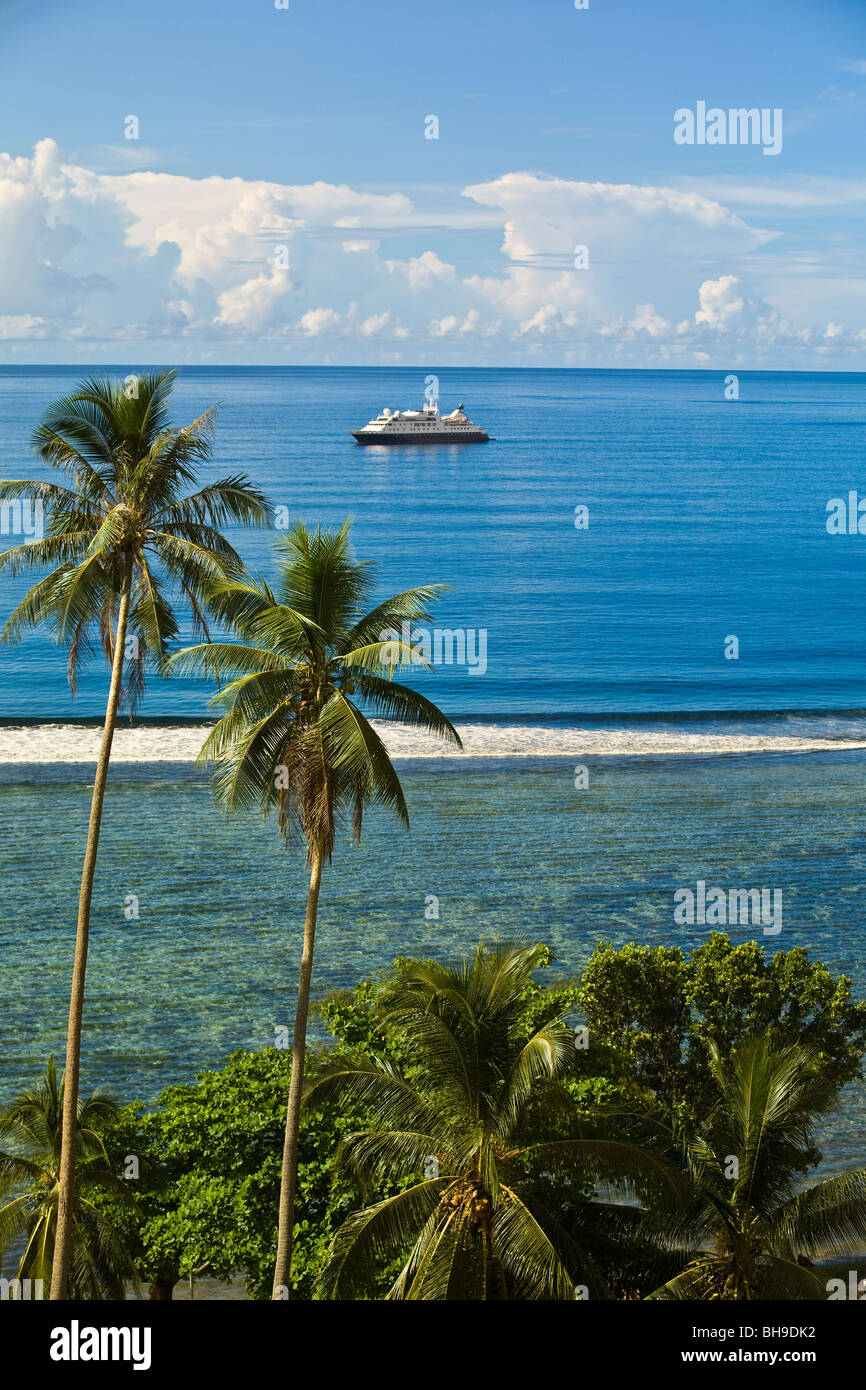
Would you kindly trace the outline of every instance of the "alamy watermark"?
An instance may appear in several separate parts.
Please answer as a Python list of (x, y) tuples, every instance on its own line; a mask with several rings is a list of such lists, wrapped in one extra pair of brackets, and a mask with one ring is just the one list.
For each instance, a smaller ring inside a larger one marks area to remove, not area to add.
[(674, 141), (680, 145), (761, 145), (763, 156), (777, 156), (782, 150), (783, 112), (781, 108), (730, 108), (708, 107), (706, 101), (697, 101), (695, 110), (681, 107), (674, 112)]
[(82, 1361), (107, 1362), (131, 1362), (134, 1371), (147, 1370), (151, 1367), (152, 1343), (152, 1328), (136, 1326), (82, 1326), (79, 1320), (73, 1318), (68, 1326), (56, 1326), (51, 1333), (50, 1358), (56, 1362)]
[(0, 1280), (0, 1301), (27, 1301), (44, 1299), (43, 1279), (16, 1278), (10, 1279), (3, 1276)]
[(835, 497), (828, 500), (826, 504), (827, 517), (826, 522), (826, 531), (832, 535), (866, 535), (866, 497), (860, 499), (856, 490), (849, 490), (846, 497)]
[(44, 514), (42, 497), (34, 498), (18, 498), (0, 501), (0, 535), (22, 537), (32, 540), (41, 541), (44, 537)]
[(487, 629), (444, 628), (436, 627), (431, 630), (415, 627), (408, 621), (404, 619), (400, 632), (393, 628), (383, 629), (377, 637), (380, 642), (393, 645), (393, 653), (384, 653), (386, 661), (390, 657), (396, 662), (402, 649), (411, 648), (417, 661), (435, 666), (446, 665), (467, 666), (469, 675), (484, 675), (487, 669)]
[(839, 1277), (829, 1279), (825, 1284), (828, 1294), (828, 1301), (846, 1300), (851, 1301), (866, 1301), (866, 1278), (859, 1277), (857, 1270), (848, 1270), (847, 1275), (847, 1282)]
[(677, 925), (705, 925), (713, 927), (760, 925), (765, 936), (776, 935), (782, 931), (783, 918), (782, 889), (735, 888), (707, 887), (705, 880), (698, 880), (695, 888), (678, 888), (674, 894), (674, 920)]

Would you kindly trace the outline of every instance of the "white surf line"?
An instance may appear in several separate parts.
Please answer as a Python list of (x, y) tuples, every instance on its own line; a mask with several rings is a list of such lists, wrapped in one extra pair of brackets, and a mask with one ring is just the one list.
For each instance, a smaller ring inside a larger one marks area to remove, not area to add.
[[(563, 758), (694, 755), (707, 756), (737, 753), (803, 753), (865, 749), (865, 740), (715, 733), (699, 733), (644, 730), (639, 728), (603, 729), (564, 728), (539, 725), (499, 725), (468, 723), (457, 726), (464, 745), (462, 753), (452, 745), (408, 727), (374, 719), (374, 724), (394, 760), (559, 757)], [(96, 763), (101, 733), (100, 726), (42, 724), (0, 727), (0, 764), (31, 764)], [(208, 727), (181, 725), (125, 727), (121, 721), (115, 735), (111, 762), (119, 765), (194, 761), (207, 735)]]

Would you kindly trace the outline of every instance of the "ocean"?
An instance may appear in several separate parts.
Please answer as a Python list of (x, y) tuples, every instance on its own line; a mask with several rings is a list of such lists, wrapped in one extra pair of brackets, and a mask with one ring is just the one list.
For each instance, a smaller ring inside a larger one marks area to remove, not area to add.
[[(348, 987), (401, 952), (451, 956), (483, 936), (522, 934), (552, 944), (560, 976), (580, 969), (598, 939), (696, 946), (709, 929), (674, 922), (674, 891), (697, 882), (782, 889), (785, 925), (777, 937), (743, 926), (771, 950), (800, 945), (866, 990), (862, 943), (866, 845), (862, 822), (866, 671), (863, 612), (865, 536), (827, 532), (827, 503), (859, 488), (866, 416), (864, 375), (739, 373), (739, 400), (726, 400), (723, 373), (446, 369), (437, 372), (443, 412), (463, 400), (472, 419), (495, 437), (485, 446), (359, 449), (348, 434), (384, 407), (420, 406), (429, 369), (184, 369), (175, 396), (178, 423), (221, 401), (213, 475), (245, 470), (287, 514), (334, 525), (352, 516), (357, 554), (378, 560), (381, 593), (433, 581), (451, 585), (434, 621), (452, 634), (451, 656), (420, 684), (467, 732), (467, 756), (447, 758), (403, 735), (394, 744), (413, 819), (408, 834), (374, 813), (358, 852), (341, 843), (324, 885), (314, 991)], [(303, 855), (286, 856), (273, 827), (216, 812), (203, 771), (192, 766), (210, 691), (200, 683), (152, 681), (135, 724), (120, 727), (97, 873), (82, 1085), (108, 1084), (118, 1095), (146, 1097), (243, 1047), (267, 1046), (292, 1014), (304, 900)], [(48, 1051), (62, 1054), (77, 884), (106, 671), (94, 666), (73, 703), (66, 687), (64, 655), (40, 637), (0, 653), (0, 830), (3, 847), (0, 1020), (4, 1094), (35, 1078)], [(44, 477), (27, 448), (42, 409), (84, 373), (68, 368), (0, 368), (0, 475)], [(862, 1088), (852, 1089), (825, 1135), (828, 1166), (856, 1161), (866, 1108)], [(269, 572), (271, 537), (244, 532), (235, 539), (251, 567)], [(3, 581), (3, 615), (24, 586)]]
[[(357, 553), (378, 560), (383, 593), (434, 581), (452, 585), (435, 614), (437, 627), (486, 632), (486, 671), (442, 665), (428, 685), (453, 715), (504, 719), (568, 718), (576, 715), (851, 710), (866, 706), (866, 647), (863, 612), (866, 537), (827, 534), (827, 501), (858, 487), (866, 428), (866, 375), (741, 373), (738, 400), (725, 400), (724, 376), (716, 372), (594, 372), (573, 370), (185, 368), (175, 396), (179, 424), (221, 401), (213, 474), (246, 471), (288, 514), (335, 525), (352, 516)], [(104, 672), (95, 669), (73, 704), (67, 690), (64, 660), (37, 637), (13, 656), (0, 652), (0, 718), (99, 715), (104, 707)], [(431, 373), (438, 375), (442, 411), (463, 400), (472, 419), (495, 437), (489, 445), (361, 449), (348, 434), (385, 406), (418, 408)], [(28, 451), (30, 434), (46, 404), (81, 378), (82, 369), (0, 367), (0, 476), (44, 476)], [(206, 708), (202, 685), (153, 682), (142, 714), (197, 716)], [(270, 537), (242, 533), (238, 545), (250, 565), (268, 572)], [(2, 610), (25, 585), (4, 583)], [(588, 527), (576, 529), (575, 507), (588, 507)], [(738, 659), (725, 658), (727, 637), (739, 639)]]

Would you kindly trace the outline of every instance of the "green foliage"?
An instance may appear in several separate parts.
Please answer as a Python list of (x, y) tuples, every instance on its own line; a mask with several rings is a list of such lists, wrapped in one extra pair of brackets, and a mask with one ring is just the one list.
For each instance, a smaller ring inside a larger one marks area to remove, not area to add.
[(779, 1044), (768, 1032), (740, 1039), (725, 1058), (715, 1043), (708, 1045), (708, 1067), (714, 1091), (714, 1102), (694, 1137), (674, 1134), (692, 1183), (692, 1198), (686, 1210), (671, 1220), (663, 1233), (667, 1244), (678, 1238), (692, 1257), (684, 1270), (651, 1295), (660, 1299), (768, 1299), (825, 1300), (827, 1278), (813, 1267), (815, 1260), (861, 1247), (866, 1237), (866, 1170), (850, 1171), (804, 1189), (795, 1175), (810, 1164), (812, 1129), (835, 1105), (837, 1092), (819, 1055), (806, 1046)]
[[(848, 983), (798, 949), (766, 958), (759, 946), (715, 935), (689, 959), (680, 950), (598, 947), (580, 981), (542, 982), (553, 956), (545, 947), (509, 948), (526, 953), (499, 1000), (501, 1020), (485, 1037), (487, 1076), (484, 1106), (450, 1073), (460, 1057), (477, 1055), (479, 1038), (445, 1007), (450, 988), (456, 1001), (507, 947), (488, 948), (459, 968), (398, 958), (389, 977), (330, 994), (317, 1007), (336, 1044), (308, 1059), (293, 1269), (294, 1297), (322, 1297), (322, 1290), (364, 1299), (411, 1288), (403, 1271), (422, 1233), (416, 1193), (430, 1152), (463, 1196), (509, 1186), (542, 1221), (551, 1243), (518, 1259), (517, 1287), (552, 1292), (559, 1272), (615, 1297), (638, 1297), (675, 1279), (695, 1257), (695, 1204), (679, 1223), (662, 1195), (652, 1150), (680, 1160), (681, 1181), (690, 1193), (700, 1144), (705, 1146), (704, 1188), (724, 1199), (727, 1184), (718, 1177), (719, 1160), (747, 1142), (725, 1105), (750, 1032), (774, 1029), (776, 1052), (805, 1034), (812, 1038), (797, 1109), (789, 1083), (784, 1121), (759, 1148), (757, 1173), (765, 1163), (776, 1187), (762, 1189), (761, 1204), (778, 1215), (815, 1159), (814, 1122), (859, 1068), (866, 1008), (851, 999)], [(157, 1107), (128, 1106), (112, 1119), (105, 1136), (116, 1174), (129, 1153), (142, 1157), (137, 1211), (110, 1209), (116, 1223), (135, 1244), (144, 1277), (172, 1281), (195, 1270), (225, 1280), (244, 1270), (251, 1297), (268, 1297), (275, 1254), (280, 1161), (291, 1058), (289, 1052), (234, 1053), (224, 1068), (163, 1092)], [(847, 1195), (829, 1186), (812, 1203), (821, 1218), (809, 1228), (801, 1221), (796, 1256), (816, 1251), (818, 1234), (833, 1254), (832, 1201), (857, 1198), (848, 1178)], [(395, 1132), (391, 1086), (399, 1077), (431, 1122), (430, 1137)], [(370, 1234), (367, 1251), (355, 1249), (335, 1276), (335, 1267), (366, 1211), (399, 1209), (388, 1240)], [(505, 1078), (522, 1055), (527, 1069), (517, 1106), (505, 1100)], [(582, 1011), (590, 1025), (589, 1049), (574, 1049), (573, 1026)], [(457, 1250), (458, 1280), (479, 1273)], [(555, 1039), (546, 1063), (538, 1041)], [(633, 1151), (649, 1144), (643, 1167)], [(700, 1287), (719, 1290), (717, 1273)], [(445, 1049), (448, 1033), (460, 1043)]]
[[(627, 1092), (636, 1086), (651, 1092), (679, 1124), (693, 1128), (708, 1112), (716, 1096), (710, 1065), (710, 1044), (715, 1042), (727, 1056), (739, 1041), (757, 1032), (772, 1030), (778, 1041), (808, 1046), (824, 1079), (835, 1089), (862, 1075), (861, 1064), (866, 1041), (866, 1003), (853, 1001), (846, 976), (834, 977), (823, 963), (812, 961), (801, 946), (769, 955), (755, 940), (734, 945), (725, 933), (714, 933), (688, 957), (679, 947), (650, 947), (631, 944), (619, 949), (599, 943), (582, 976), (576, 1000), (590, 1030), (591, 1050), (610, 1048), (603, 1070)], [(820, 1159), (820, 1152), (814, 1148), (802, 1157), (807, 1167)]]
[(224, 712), (201, 749), (200, 760), (214, 762), (216, 798), (228, 808), (276, 809), (281, 833), (305, 839), (311, 863), (316, 853), (330, 860), (340, 815), (348, 817), (356, 842), (360, 837), (364, 808), (382, 804), (408, 826), (408, 813), (402, 788), (384, 744), (367, 717), (370, 713), (426, 730), (460, 746), (460, 739), (450, 721), (423, 695), (394, 681), (397, 670), (430, 667), (416, 649), (401, 641), (382, 640), (381, 633), (400, 629), (403, 623), (431, 619), (427, 607), (441, 595), (444, 585), (424, 586), (393, 596), (366, 612), (373, 585), (373, 565), (352, 558), (348, 520), (338, 532), (296, 523), (276, 544), (278, 577), (275, 588), (264, 579), (246, 575), (210, 585), (208, 600), (224, 626), (236, 634), (237, 642), (206, 643), (186, 649), (172, 657), (172, 669), (227, 681), (211, 702)]
[[(0, 1111), (0, 1193), (13, 1195), (0, 1208), (0, 1251), (23, 1236), (25, 1242), (16, 1273), (17, 1279), (42, 1280), (46, 1290), (50, 1284), (57, 1216), (64, 1083), (58, 1079), (52, 1056), (39, 1088), (23, 1091)], [(76, 1299), (123, 1298), (125, 1282), (136, 1277), (132, 1256), (122, 1233), (122, 1222), (113, 1221), (102, 1211), (112, 1193), (115, 1211), (128, 1216), (130, 1204), (99, 1136), (99, 1128), (111, 1124), (117, 1112), (114, 1100), (99, 1089), (77, 1104), (76, 1198), (71, 1241), (69, 1296)]]
[(129, 634), (137, 640), (127, 659), (124, 688), (130, 707), (142, 693), (148, 663), (163, 671), (169, 647), (180, 631), (171, 601), (179, 593), (190, 611), (196, 630), (206, 635), (205, 592), (211, 583), (240, 571), (240, 558), (218, 529), (225, 524), (264, 525), (270, 520), (264, 498), (244, 476), (227, 477), (201, 487), (196, 486), (199, 467), (210, 459), (215, 410), (211, 409), (183, 429), (171, 427), (168, 414), (176, 374), (170, 371), (133, 378), (130, 390), (107, 378), (91, 378), (50, 406), (32, 441), (43, 460), (70, 482), (0, 481), (0, 499), (35, 497), (46, 508), (45, 536), (0, 553), (0, 569), (11, 577), (32, 569), (49, 570), (22, 599), (6, 623), (3, 641), (18, 641), (27, 631), (45, 623), (69, 650), (69, 678), (74, 691), (80, 669), (98, 645), (111, 662), (121, 594), (130, 592)]
[(376, 1008), (376, 997), (381, 988), (372, 979), (367, 979), (351, 990), (333, 991), (314, 1007), (332, 1035), (337, 1039), (338, 1047), (373, 1054), (387, 1049), (386, 1023)]
[[(551, 962), (545, 946), (479, 945), (474, 956), (455, 966), (399, 958), (375, 1001), (391, 1045), (391, 1056), (338, 1055), (311, 1081), (307, 1104), (365, 1107), (370, 1117), (366, 1126), (346, 1137), (340, 1148), (341, 1166), (356, 1172), (369, 1194), (367, 1206), (352, 1215), (338, 1231), (321, 1283), (329, 1297), (355, 1297), (391, 1259), (403, 1264), (386, 1297), (399, 1300), (490, 1299), (574, 1299), (578, 1283), (604, 1297), (607, 1285), (591, 1258), (567, 1232), (544, 1200), (543, 1183), (562, 1206), (562, 1193), (585, 1198), (587, 1177), (602, 1173), (627, 1181), (637, 1175), (676, 1187), (676, 1180), (656, 1154), (614, 1137), (580, 1131), (567, 1079), (575, 1067), (575, 1036), (553, 999), (532, 982), (532, 971)], [(374, 1192), (384, 1185), (396, 1190), (377, 1200)]]
[[(222, 1070), (200, 1072), (194, 1084), (170, 1087), (159, 1096), (156, 1108), (148, 1112), (139, 1103), (124, 1108), (103, 1134), (116, 1171), (122, 1172), (126, 1158), (133, 1154), (140, 1158), (141, 1178), (128, 1184), (138, 1196), (135, 1210), (123, 1212), (128, 1238), (135, 1247), (142, 1277), (149, 1282), (173, 1282), (196, 1271), (227, 1282), (244, 1270), (246, 1290), (252, 1298), (269, 1298), (275, 1257), (281, 1157), (291, 1054), (270, 1048), (257, 1053), (235, 1052)], [(308, 1299), (336, 1228), (360, 1198), (356, 1186), (333, 1173), (333, 1156), (351, 1118), (333, 1110), (311, 1113), (301, 1135), (295, 1255), (293, 1263), (294, 1296)]]

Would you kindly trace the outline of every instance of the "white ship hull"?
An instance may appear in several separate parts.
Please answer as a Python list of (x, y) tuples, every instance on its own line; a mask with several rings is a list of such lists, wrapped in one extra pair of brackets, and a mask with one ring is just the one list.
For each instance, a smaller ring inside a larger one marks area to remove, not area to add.
[(480, 429), (439, 431), (425, 430), (412, 431), (406, 430), (384, 430), (364, 429), (350, 432), (358, 443), (364, 445), (471, 443), (489, 442), (489, 437), (487, 433)]
[(450, 415), (442, 416), (436, 405), (429, 405), (419, 411), (393, 412), (387, 409), (360, 430), (350, 432), (359, 445), (395, 445), (477, 443), (488, 442), (490, 436), (465, 416), (462, 403)]

